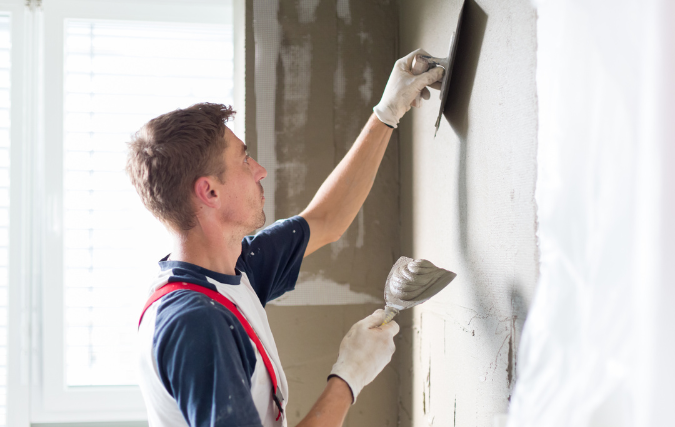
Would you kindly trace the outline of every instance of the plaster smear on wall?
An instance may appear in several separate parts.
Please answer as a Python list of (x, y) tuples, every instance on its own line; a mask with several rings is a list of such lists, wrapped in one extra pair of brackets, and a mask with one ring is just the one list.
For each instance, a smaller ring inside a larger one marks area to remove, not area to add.
[(338, 17), (344, 21), (346, 25), (351, 25), (351, 11), (350, 9), (349, 0), (337, 0), (337, 13)]
[(363, 71), (363, 77), (364, 83), (359, 86), (359, 90), (361, 97), (361, 99), (365, 105), (370, 105), (372, 101), (373, 95), (373, 84), (372, 67), (367, 63)]
[[(364, 217), (363, 206), (359, 211), (352, 227), (356, 226), (357, 230), (356, 240), (354, 243), (355, 248), (362, 248), (364, 244), (365, 234)], [(350, 244), (350, 240), (344, 237), (330, 244), (331, 254), (331, 260), (337, 260), (341, 252), (345, 249), (349, 248)]]
[(336, 102), (341, 103), (344, 101), (346, 86), (344, 65), (342, 56), (340, 55), (337, 60), (337, 64), (334, 76), (334, 82), (333, 80), (334, 88), (334, 93), (336, 98)]
[(316, 14), (315, 16), (316, 9), (320, 2), (320, 0), (299, 0), (297, 7), (300, 24), (312, 23), (316, 21)]
[(255, 116), (256, 122), (258, 162), (267, 169), (267, 176), (263, 182), (266, 201), (264, 208), (267, 226), (275, 221), (275, 193), (274, 189), (276, 185), (276, 156), (274, 147), (276, 142), (275, 128), (276, 84), (276, 67), (281, 37), (281, 28), (277, 19), (279, 4), (278, 0), (253, 0), (253, 21), (255, 45), (255, 71), (254, 75), (256, 106)]
[(355, 292), (351, 290), (348, 284), (343, 284), (337, 283), (318, 274), (301, 273), (296, 286), (296, 290), (288, 293), (268, 304), (282, 306), (328, 305), (372, 304), (384, 304), (383, 298), (379, 299), (368, 294)]
[(304, 191), (308, 169), (306, 163), (295, 161), (281, 163), (277, 167), (281, 175), (283, 175), (286, 183), (288, 186), (288, 195), (292, 197), (297, 195)]
[(312, 45), (310, 37), (305, 37), (300, 44), (286, 45), (281, 47), (281, 61), (283, 68), (284, 88), (283, 109), (284, 113), (282, 117), (284, 128), (290, 131), (300, 131), (306, 126), (307, 120), (307, 109), (309, 104), (310, 92), (310, 87), (312, 76), (311, 70), (312, 56)]

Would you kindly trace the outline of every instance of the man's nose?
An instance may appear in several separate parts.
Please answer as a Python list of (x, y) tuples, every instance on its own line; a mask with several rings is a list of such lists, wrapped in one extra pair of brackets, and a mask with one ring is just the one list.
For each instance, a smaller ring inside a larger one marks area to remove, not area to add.
[(253, 160), (256, 166), (256, 171), (255, 173), (256, 181), (259, 181), (263, 179), (267, 176), (267, 170), (257, 162), (258, 161)]

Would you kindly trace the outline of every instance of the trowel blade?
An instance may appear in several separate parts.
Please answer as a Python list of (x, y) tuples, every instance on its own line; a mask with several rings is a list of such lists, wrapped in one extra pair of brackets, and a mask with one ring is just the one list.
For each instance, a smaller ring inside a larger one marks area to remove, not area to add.
[(441, 102), (438, 115), (435, 126), (435, 132), (434, 137), (435, 137), (439, 129), (446, 103), (452, 71), (454, 63), (458, 38), (461, 25), (463, 11), (465, 2), (462, 2), (457, 22), (456, 30), (452, 33), (449, 46), (448, 65), (445, 70), (440, 93), (440, 98)]

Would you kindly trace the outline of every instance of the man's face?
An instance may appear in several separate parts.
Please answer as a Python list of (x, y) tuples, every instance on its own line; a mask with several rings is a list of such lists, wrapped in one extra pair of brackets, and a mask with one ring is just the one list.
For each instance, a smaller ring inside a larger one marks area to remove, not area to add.
[(264, 202), (264, 191), (260, 182), (267, 174), (266, 170), (248, 155), (246, 146), (230, 129), (226, 128), (225, 136), (226, 142), (226, 148), (223, 154), (223, 160), (225, 164), (225, 170), (221, 192), (224, 201), (221, 210), (224, 223), (243, 228), (247, 233), (263, 226), (265, 222), (265, 215), (263, 210)]

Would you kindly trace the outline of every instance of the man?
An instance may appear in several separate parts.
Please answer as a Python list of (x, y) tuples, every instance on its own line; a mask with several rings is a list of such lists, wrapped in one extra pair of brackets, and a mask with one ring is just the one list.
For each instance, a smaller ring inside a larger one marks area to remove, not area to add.
[[(129, 144), (127, 171), (145, 206), (173, 233), (175, 243), (173, 252), (159, 262), (161, 271), (152, 287), (152, 296), (139, 323), (141, 384), (151, 426), (284, 426), (288, 387), (264, 309), (266, 303), (294, 288), (303, 257), (340, 238), (355, 217), (370, 190), (394, 127), (413, 102), (430, 97), (426, 86), (438, 81), (443, 73), (439, 68), (414, 77), (410, 71), (415, 52), (397, 61), (382, 98), (352, 148), (320, 188), (308, 207), (297, 216), (274, 223), (254, 236), (246, 235), (264, 225), (264, 192), (261, 183), (267, 172), (247, 154), (246, 146), (225, 124), (235, 111), (225, 105), (201, 104), (164, 114), (146, 123)], [(300, 426), (340, 426), (361, 389), (373, 380), (390, 360), (394, 350), (393, 337), (399, 329), (395, 321), (383, 326), (382, 309), (354, 325), (342, 342), (325, 390)]]

